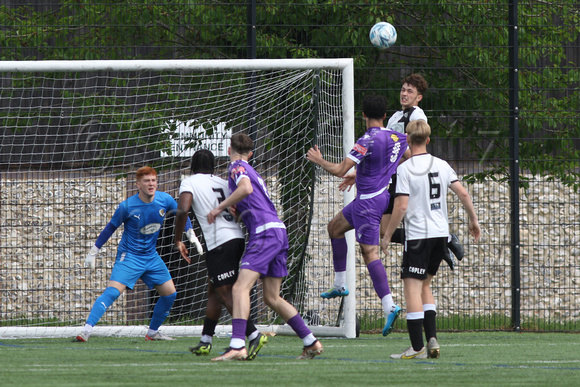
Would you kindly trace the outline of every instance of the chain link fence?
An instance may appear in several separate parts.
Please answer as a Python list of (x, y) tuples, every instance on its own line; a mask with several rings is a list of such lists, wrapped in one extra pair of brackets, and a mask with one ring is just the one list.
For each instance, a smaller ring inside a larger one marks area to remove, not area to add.
[[(579, 118), (580, 8), (576, 0), (520, 1), (483, 0), (452, 2), (429, 0), (401, 1), (307, 1), (303, 2), (269, 1), (226, 2), (222, 1), (114, 1), (92, 0), (31, 1), (6, 0), (0, 8), (0, 39), (2, 60), (124, 59), (355, 58), (355, 94), (358, 110), (363, 96), (372, 92), (388, 96), (393, 112), (399, 109), (400, 79), (411, 73), (421, 73), (431, 85), (420, 105), (425, 111), (433, 131), (430, 152), (450, 162), (463, 180), (473, 198), (483, 232), (481, 242), (474, 244), (468, 234), (466, 218), (457, 199), (450, 197), (450, 228), (465, 245), (466, 255), (453, 271), (443, 266), (434, 282), (441, 329), (580, 331), (580, 209), (579, 182), (580, 122)], [(382, 313), (361, 257), (357, 255), (358, 312), (363, 330), (380, 329)], [(385, 20), (397, 27), (397, 44), (383, 52), (373, 47), (367, 37), (372, 24)], [(401, 250), (389, 257), (383, 257), (396, 301), (403, 303), (402, 283), (398, 277)], [(2, 156), (5, 161), (10, 134), (3, 127)], [(364, 122), (357, 109), (356, 133), (363, 134)], [(2, 163), (4, 171), (15, 167)], [(2, 214), (2, 227), (9, 227)]]

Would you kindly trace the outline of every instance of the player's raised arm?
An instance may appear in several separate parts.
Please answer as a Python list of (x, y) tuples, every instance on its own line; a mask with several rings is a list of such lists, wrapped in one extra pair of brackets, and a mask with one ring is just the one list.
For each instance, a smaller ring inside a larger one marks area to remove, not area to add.
[(324, 159), (320, 150), (316, 144), (314, 147), (310, 148), (306, 154), (306, 158), (310, 161), (321, 166), (325, 170), (335, 176), (340, 177), (344, 176), (351, 168), (355, 166), (355, 162), (349, 158), (345, 158), (340, 164), (333, 163), (328, 161)]

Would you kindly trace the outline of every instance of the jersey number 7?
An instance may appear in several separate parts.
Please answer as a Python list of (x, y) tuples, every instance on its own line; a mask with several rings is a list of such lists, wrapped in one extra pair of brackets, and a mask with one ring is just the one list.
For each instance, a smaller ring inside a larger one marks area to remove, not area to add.
[[(225, 194), (222, 188), (213, 188), (213, 191), (217, 194), (218, 202), (222, 203), (226, 198)], [(227, 209), (225, 210), (224, 210), (222, 216), (223, 214), (224, 219), (228, 221), (234, 221), (233, 217)]]

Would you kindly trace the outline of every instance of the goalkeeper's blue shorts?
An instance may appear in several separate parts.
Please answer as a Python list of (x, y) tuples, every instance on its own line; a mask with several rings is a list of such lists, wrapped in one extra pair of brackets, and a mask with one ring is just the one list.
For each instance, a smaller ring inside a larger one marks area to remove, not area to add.
[(111, 275), (110, 280), (118, 282), (132, 289), (139, 278), (147, 285), (149, 289), (153, 289), (156, 285), (160, 285), (172, 279), (170, 274), (164, 262), (158, 254), (146, 257), (136, 255), (129, 253), (118, 253)]

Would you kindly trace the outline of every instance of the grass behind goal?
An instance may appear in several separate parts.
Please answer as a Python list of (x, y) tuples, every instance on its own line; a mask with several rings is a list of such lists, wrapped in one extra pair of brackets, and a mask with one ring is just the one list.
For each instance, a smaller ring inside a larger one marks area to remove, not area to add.
[[(299, 361), (294, 359), (301, 351), (301, 341), (295, 337), (273, 336), (253, 362), (211, 363), (209, 357), (198, 357), (188, 352), (188, 347), (198, 343), (198, 337), (182, 338), (169, 342), (146, 342), (141, 338), (95, 338), (87, 343), (74, 343), (67, 339), (21, 339), (0, 341), (0, 356), (3, 385), (83, 386), (150, 385), (213, 385), (260, 386), (265, 385), (288, 386), (300, 385), (341, 386), (368, 385), (548, 385), (577, 385), (580, 380), (580, 359), (578, 355), (578, 335), (561, 333), (464, 332), (464, 333), (440, 333), (441, 358), (422, 360), (390, 360), (390, 354), (408, 347), (409, 341), (407, 333), (395, 333), (386, 338), (380, 335), (364, 335), (356, 339), (343, 339), (323, 338), (325, 353), (311, 361)], [(212, 355), (218, 355), (229, 343), (229, 338), (215, 338)]]

